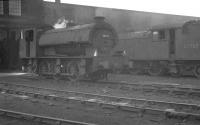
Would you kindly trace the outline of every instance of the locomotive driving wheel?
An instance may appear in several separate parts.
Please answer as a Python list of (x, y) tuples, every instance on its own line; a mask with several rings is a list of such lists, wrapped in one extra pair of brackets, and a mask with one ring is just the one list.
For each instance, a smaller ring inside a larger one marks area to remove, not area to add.
[(193, 72), (195, 76), (195, 77), (200, 78), (200, 65), (196, 65), (194, 68)]
[(176, 72), (170, 72), (170, 75), (173, 77), (180, 77), (181, 75), (181, 68), (180, 67), (176, 67)]
[(48, 73), (48, 64), (46, 62), (42, 62), (40, 63), (39, 64), (39, 72), (38, 70), (39, 75), (42, 75), (46, 73), (47, 71)]
[(69, 62), (68, 69), (68, 73), (70, 74), (69, 79), (70, 81), (74, 81), (78, 80), (79, 76), (79, 68), (77, 63), (75, 62), (71, 62), (70, 64)]
[(37, 73), (37, 69), (38, 67), (36, 63), (35, 62), (32, 66), (32, 73)]
[(131, 75), (137, 75), (142, 73), (142, 70), (138, 68), (132, 68), (134, 69), (130, 69), (129, 72)]
[(163, 74), (163, 70), (162, 66), (158, 63), (151, 63), (150, 66), (147, 71), (149, 75), (154, 76), (158, 76)]

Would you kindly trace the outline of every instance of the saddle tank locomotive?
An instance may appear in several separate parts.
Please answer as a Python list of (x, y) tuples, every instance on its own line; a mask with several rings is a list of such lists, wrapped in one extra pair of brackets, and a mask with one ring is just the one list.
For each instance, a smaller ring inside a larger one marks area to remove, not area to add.
[(117, 34), (114, 28), (109, 24), (104, 21), (104, 17), (95, 17), (94, 23), (81, 25), (73, 26), (67, 28), (55, 29), (48, 30), (44, 32), (37, 33), (33, 33), (37, 30), (31, 30), (25, 31), (25, 39), (20, 43), (21, 49), (20, 53), (22, 61), (23, 66), (22, 66), (25, 71), (38, 73), (40, 75), (67, 76), (71, 79), (76, 79), (82, 77), (80, 76), (89, 77), (95, 79), (101, 79), (105, 78), (110, 68), (112, 60), (110, 57), (112, 52), (112, 48), (117, 44), (118, 38)]

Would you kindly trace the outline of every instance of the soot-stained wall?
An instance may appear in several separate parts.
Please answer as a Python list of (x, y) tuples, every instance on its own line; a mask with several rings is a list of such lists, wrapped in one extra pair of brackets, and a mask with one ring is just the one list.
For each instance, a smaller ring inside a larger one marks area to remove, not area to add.
[(195, 17), (184, 16), (170, 15), (165, 14), (151, 13), (144, 12), (125, 10), (115, 9), (103, 8), (86, 6), (74, 5), (70, 4), (58, 3), (53, 3), (45, 2), (44, 7), (45, 5), (45, 22), (48, 24), (52, 24), (52, 25), (56, 22), (58, 18), (63, 17), (70, 20), (74, 20), (75, 23), (80, 24), (89, 23), (93, 21), (93, 17), (98, 16), (102, 16), (106, 17), (106, 20), (110, 23), (116, 28), (118, 32), (144, 30), (149, 28), (155, 25), (170, 24), (179, 23), (187, 21), (193, 19), (198, 19)]
[(182, 16), (172, 15), (153, 13), (142, 12), (136, 11), (124, 10), (114, 9), (100, 8), (96, 8), (96, 10), (95, 11), (97, 16), (105, 16), (108, 21), (113, 24), (115, 28), (117, 28), (118, 31), (131, 31), (144, 30), (150, 28), (155, 25), (171, 24), (175, 24), (183, 22), (194, 19), (199, 19), (196, 17)]

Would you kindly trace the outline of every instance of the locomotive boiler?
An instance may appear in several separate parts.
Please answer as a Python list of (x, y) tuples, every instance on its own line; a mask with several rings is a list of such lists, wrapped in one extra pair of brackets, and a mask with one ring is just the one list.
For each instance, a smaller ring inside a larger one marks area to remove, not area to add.
[(72, 79), (76, 79), (82, 76), (89, 77), (95, 79), (99, 79), (104, 78), (109, 71), (111, 65), (112, 59), (110, 58), (112, 49), (117, 44), (118, 38), (117, 34), (114, 28), (109, 24), (104, 21), (104, 17), (96, 17), (94, 23), (81, 25), (73, 26), (67, 28), (55, 29), (48, 30), (44, 32), (34, 30), (30, 31), (25, 31), (25, 39), (21, 42), (20, 53), (23, 65), (23, 69), (29, 72), (35, 72), (41, 75), (66, 76)]
[(174, 76), (187, 75), (193, 75), (200, 78), (200, 20), (192, 20), (187, 22), (178, 24), (170, 25), (161, 25), (152, 27), (150, 30), (137, 32), (128, 32), (119, 34), (119, 43), (116, 47), (116, 51), (126, 51), (126, 56), (130, 62), (127, 62), (128, 68), (130, 72), (135, 74), (137, 73), (146, 72), (151, 75), (159, 75), (169, 73)]

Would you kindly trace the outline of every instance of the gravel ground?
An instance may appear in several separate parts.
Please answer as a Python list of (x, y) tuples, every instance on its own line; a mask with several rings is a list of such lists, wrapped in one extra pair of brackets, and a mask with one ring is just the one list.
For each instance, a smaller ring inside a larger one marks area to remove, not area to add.
[[(140, 75), (132, 75), (114, 74), (109, 74), (108, 80), (112, 81), (116, 81), (132, 83), (147, 84), (156, 84), (173, 85), (178, 86), (191, 87), (195, 87), (200, 88), (200, 79), (198, 79), (194, 77), (180, 77), (178, 78), (166, 76), (160, 76), (154, 77), (156, 76)], [(16, 76), (15, 73), (0, 73), (0, 81), (16, 81), (16, 78), (24, 77), (29, 76), (31, 78), (36, 76), (34, 75), (28, 74), (23, 75), (22, 72), (20, 75)]]
[(149, 84), (159, 84), (172, 85), (188, 87), (196, 87), (200, 88), (200, 79), (199, 79), (192, 77), (182, 77), (178, 78), (166, 76), (159, 76), (159, 77), (144, 75), (115, 75), (111, 74), (109, 77), (109, 80), (114, 81), (123, 81), (131, 83)]
[[(110, 88), (106, 87), (102, 85), (93, 86), (89, 86), (78, 84), (69, 84), (69, 82), (62, 80), (57, 81), (52, 79), (38, 79), (38, 77), (31, 79), (33, 78), (30, 79), (18, 77), (5, 77), (0, 80), (1, 81), (5, 81), (23, 84), (39, 87), (49, 88), (61, 90), (72, 91), (82, 92), (100, 94), (112, 96), (117, 96), (124, 97), (146, 99), (153, 100), (157, 100), (170, 102), (185, 103), (191, 103), (200, 105), (200, 101), (199, 98), (195, 99), (196, 98), (189, 98), (178, 96), (169, 95), (163, 94), (156, 95), (152, 93), (138, 92), (130, 91), (126, 90), (122, 90)], [(140, 82), (144, 81), (144, 78), (140, 78), (143, 76), (135, 76), (139, 81), (139, 77), (141, 80)], [(155, 81), (155, 77), (151, 79), (154, 79)], [(148, 84), (148, 82), (144, 83), (147, 84)]]
[[(52, 104), (52, 102), (48, 102), (38, 103), (38, 100), (27, 100), (16, 97), (12, 97), (8, 96), (0, 95), (0, 108), (2, 108), (21, 112), (37, 114), (42, 115), (47, 115), (52, 117), (56, 117), (80, 121), (95, 123), (99, 123), (103, 125), (133, 125), (134, 122), (137, 125), (199, 125), (199, 122), (191, 121), (187, 121), (183, 124), (175, 124), (180, 122), (180, 121), (169, 119), (163, 119), (163, 117), (153, 116), (146, 115), (142, 117), (138, 117), (138, 114), (134, 113), (128, 113), (124, 115), (120, 112), (107, 110), (103, 110), (96, 107), (89, 106), (82, 106), (79, 104), (73, 105), (75, 104)], [(177, 98), (170, 96), (154, 95), (145, 93), (129, 92), (119, 90), (115, 90), (111, 88), (108, 88), (100, 86), (86, 86), (82, 85), (66, 84), (69, 82), (61, 80), (57, 81), (52, 79), (46, 79), (38, 77), (32, 76), (31, 77), (13, 76), (14, 75), (6, 76), (0, 75), (0, 82), (4, 81), (5, 82), (12, 82), (22, 84), (30, 85), (40, 87), (45, 87), (62, 90), (78, 91), (95, 93), (100, 94), (108, 95), (129, 97), (140, 98), (144, 98), (148, 99), (166, 101), (170, 101), (186, 103), (193, 103), (200, 104), (200, 100), (192, 99)], [(119, 75), (110, 75), (108, 80), (123, 81), (144, 84), (165, 84), (185, 86), (192, 87), (199, 87), (200, 89), (200, 84), (198, 79), (192, 78), (180, 78), (158, 77), (141, 76)], [(3, 123), (0, 118), (0, 125)]]
[[(117, 110), (103, 109), (92, 105), (88, 106), (77, 103), (64, 103), (49, 101), (20, 97), (1, 94), (0, 95), (0, 108), (21, 112), (35, 114), (60, 118), (80, 121), (93, 123), (97, 123), (100, 125), (134, 125), (147, 125), (178, 125), (180, 124), (177, 124), (182, 122), (181, 120), (173, 119), (167, 119), (162, 115), (142, 115), (138, 114), (135, 112), (120, 112)], [(199, 125), (199, 121), (185, 121), (185, 125)]]
[(7, 117), (0, 117), (0, 125), (44, 125), (46, 124), (42, 124), (31, 122), (33, 121), (28, 121), (22, 120), (24, 121), (16, 119)]

